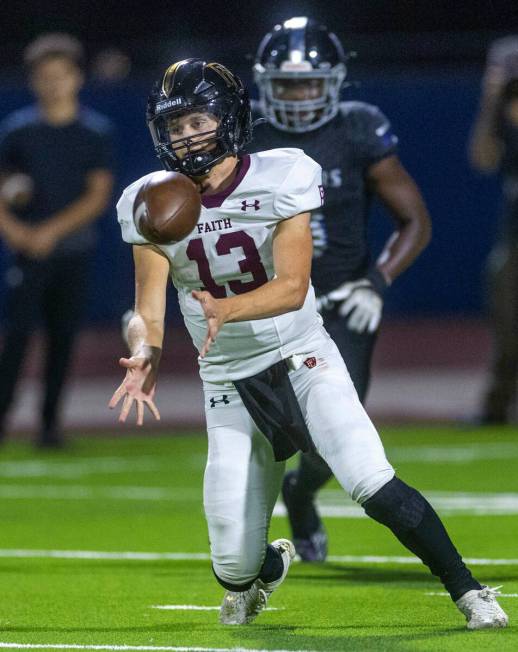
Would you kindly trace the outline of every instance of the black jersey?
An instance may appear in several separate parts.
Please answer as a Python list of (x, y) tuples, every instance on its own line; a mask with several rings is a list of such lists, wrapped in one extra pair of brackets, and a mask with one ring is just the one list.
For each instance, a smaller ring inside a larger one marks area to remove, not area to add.
[[(33, 196), (27, 206), (16, 212), (17, 218), (25, 222), (37, 223), (58, 212), (75, 201), (85, 192), (88, 173), (93, 170), (113, 168), (111, 124), (105, 117), (83, 106), (74, 120), (68, 124), (56, 126), (46, 122), (37, 106), (30, 106), (11, 113), (0, 125), (0, 173), (8, 174), (17, 172), (28, 174), (34, 185)], [(83, 251), (92, 247), (95, 239), (95, 226), (90, 223), (67, 235), (56, 247), (55, 254)]]
[(314, 251), (312, 271), (312, 281), (318, 294), (328, 293), (342, 283), (365, 275), (369, 264), (369, 253), (366, 235), (370, 197), (366, 183), (366, 172), (371, 165), (396, 152), (397, 138), (393, 133), (389, 121), (375, 106), (360, 102), (342, 102), (337, 116), (331, 121), (315, 131), (298, 134), (285, 133), (268, 124), (258, 125), (254, 130), (253, 140), (248, 149), (253, 152), (282, 147), (298, 147), (320, 164), (323, 170), (323, 183), (325, 190), (325, 205), (312, 213), (312, 227)]

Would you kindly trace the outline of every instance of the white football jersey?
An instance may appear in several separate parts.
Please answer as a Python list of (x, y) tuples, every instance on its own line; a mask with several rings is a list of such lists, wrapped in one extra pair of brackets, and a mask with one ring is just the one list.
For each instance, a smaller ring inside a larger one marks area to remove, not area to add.
[[(272, 238), (278, 222), (322, 206), (321, 167), (300, 149), (284, 148), (243, 156), (240, 168), (232, 185), (220, 194), (203, 197), (200, 218), (194, 230), (182, 241), (169, 245), (157, 245), (170, 261), (172, 281), (177, 289), (183, 318), (196, 348), (201, 350), (208, 327), (201, 306), (191, 295), (192, 290), (207, 289), (216, 299), (248, 292), (259, 287), (274, 277)], [(304, 305), (300, 310), (269, 318), (224, 324), (206, 357), (199, 360), (201, 378), (210, 382), (231, 381), (247, 377), (262, 371), (280, 360), (311, 349), (313, 340), (322, 334), (321, 320), (316, 310), (314, 292), (310, 284)], [(137, 232), (133, 218), (133, 205), (136, 194), (143, 183), (153, 176), (159, 177), (166, 172), (155, 172), (143, 177), (126, 188), (117, 205), (118, 217), (124, 241), (133, 244), (146, 244), (147, 240)]]

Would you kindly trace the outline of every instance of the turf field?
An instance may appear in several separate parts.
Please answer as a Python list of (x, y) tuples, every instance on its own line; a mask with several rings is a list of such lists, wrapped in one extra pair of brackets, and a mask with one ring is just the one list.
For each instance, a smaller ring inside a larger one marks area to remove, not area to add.
[[(330, 561), (322, 565), (294, 564), (283, 587), (271, 598), (271, 608), (252, 625), (226, 628), (217, 623), (217, 609), (223, 593), (213, 578), (207, 556), (207, 535), (202, 511), (201, 486), (206, 444), (204, 436), (142, 437), (77, 439), (69, 452), (36, 453), (25, 443), (7, 443), (0, 453), (1, 540), (0, 545), (0, 648), (38, 649), (219, 650), (518, 650), (518, 629), (465, 632), (463, 618), (442, 591), (441, 585), (382, 527), (370, 521), (349, 501), (344, 499), (333, 482), (323, 493), (321, 504), (330, 536)], [(407, 427), (382, 431), (387, 450), (401, 477), (424, 491), (436, 505), (461, 552), (470, 559), (477, 578), (493, 586), (503, 584), (501, 602), (518, 628), (518, 430), (456, 430)], [(288, 535), (287, 525), (280, 505), (272, 524), (271, 538)]]

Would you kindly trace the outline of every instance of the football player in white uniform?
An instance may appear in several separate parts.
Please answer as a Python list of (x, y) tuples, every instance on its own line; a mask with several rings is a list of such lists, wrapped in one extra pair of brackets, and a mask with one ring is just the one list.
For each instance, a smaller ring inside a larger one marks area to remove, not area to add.
[(285, 460), (298, 450), (318, 450), (346, 491), (376, 520), (385, 525), (440, 578), (472, 628), (505, 626), (508, 618), (496, 602), (494, 590), (482, 586), (472, 577), (431, 506), (417, 491), (396, 478), (377, 433), (362, 406), (336, 346), (322, 326), (310, 280), (312, 245), (309, 212), (322, 204), (321, 167), (299, 149), (279, 149), (248, 155), (243, 151), (253, 132), (248, 94), (237, 77), (220, 64), (190, 59), (171, 65), (149, 98), (147, 117), (157, 154), (166, 168), (188, 174), (199, 187), (203, 206), (198, 224), (187, 238), (173, 245), (152, 245), (137, 231), (133, 218), (133, 201), (147, 175), (127, 188), (116, 206), (124, 240), (133, 245), (136, 280), (135, 310), (127, 328), (131, 357), (120, 361), (127, 375), (109, 403), (114, 408), (123, 399), (120, 421), (124, 421), (135, 403), (138, 423), (142, 424), (145, 405), (159, 418), (153, 399), (162, 344), (166, 289), (169, 275), (177, 289), (185, 323), (199, 352), (200, 373), (204, 387), (209, 449), (204, 481), (204, 503), (214, 575), (226, 591), (219, 616), (223, 624), (244, 624), (253, 620), (285, 577), (294, 554), (293, 544), (284, 538), (267, 545), (269, 523), (282, 479)]

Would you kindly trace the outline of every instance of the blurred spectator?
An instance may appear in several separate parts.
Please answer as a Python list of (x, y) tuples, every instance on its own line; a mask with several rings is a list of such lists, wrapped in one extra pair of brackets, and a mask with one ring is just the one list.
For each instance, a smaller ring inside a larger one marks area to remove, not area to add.
[(474, 127), (470, 145), (470, 157), (473, 166), (481, 172), (490, 173), (499, 172), (504, 196), (504, 207), (499, 235), (488, 260), (489, 294), (493, 333), (493, 356), (489, 383), (483, 402), (481, 417), (482, 423), (505, 423), (509, 421), (511, 408), (515, 402), (518, 373), (518, 36), (510, 36), (494, 42), (489, 51), (483, 82), (479, 113)]
[(85, 293), (95, 242), (94, 222), (106, 209), (112, 190), (112, 151), (109, 122), (103, 117), (79, 104), (79, 93), (83, 83), (82, 63), (83, 53), (81, 43), (67, 34), (48, 34), (40, 37), (27, 47), (24, 57), (36, 103), (11, 114), (0, 124), (0, 176), (2, 180), (0, 200), (0, 234), (13, 253), (13, 264), (7, 272), (8, 289), (4, 345), (0, 360), (0, 438), (5, 435), (5, 418), (13, 398), (16, 383), (30, 337), (42, 316), (48, 339), (45, 373), (45, 389), (38, 442), (41, 446), (60, 446), (63, 442), (58, 421), (59, 403), (85, 301)]
[(103, 82), (116, 82), (121, 81), (127, 78), (131, 70), (131, 61), (128, 55), (116, 48), (109, 48), (100, 52), (93, 60), (91, 68), (91, 74), (94, 79)]

